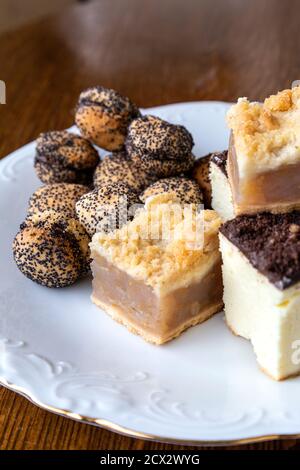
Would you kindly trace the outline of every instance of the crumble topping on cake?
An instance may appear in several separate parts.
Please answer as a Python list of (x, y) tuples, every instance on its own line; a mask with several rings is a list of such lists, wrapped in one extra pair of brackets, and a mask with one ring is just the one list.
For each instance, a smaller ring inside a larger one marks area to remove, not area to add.
[(227, 115), (227, 122), (233, 133), (234, 144), (238, 157), (253, 159), (263, 165), (278, 167), (282, 164), (295, 163), (300, 160), (300, 87), (284, 90), (265, 99), (264, 103), (253, 102), (249, 102), (247, 98), (239, 98), (238, 103), (232, 106)]
[(267, 277), (269, 281), (282, 290), (291, 286), (300, 280), (300, 211), (295, 211), (290, 213), (280, 214), (262, 213), (257, 215), (249, 216), (240, 216), (232, 220), (227, 222), (221, 227), (220, 232), (243, 253), (254, 267), (260, 272)]
[(293, 93), (291, 89), (287, 89), (277, 93), (276, 95), (272, 95), (268, 98), (265, 99), (264, 103), (264, 107), (270, 111), (271, 112), (275, 112), (279, 111), (281, 112), (288, 111), (293, 105)]
[[(199, 268), (199, 261), (203, 260), (201, 268), (205, 267), (205, 258), (209, 262), (211, 256), (215, 257), (218, 251), (217, 233), (221, 222), (215, 211), (209, 210), (197, 211), (196, 205), (187, 205), (187, 211), (178, 211), (181, 206), (172, 193), (165, 193), (151, 197), (146, 200), (145, 208), (140, 210), (136, 215), (133, 221), (115, 232), (113, 237), (109, 234), (99, 233), (94, 236), (91, 245), (91, 249), (136, 279), (143, 280), (147, 284), (153, 287), (161, 287), (168, 283), (178, 281), (185, 274), (192, 275), (192, 270)], [(197, 233), (199, 218), (203, 234), (199, 244), (199, 233)], [(155, 237), (145, 235), (145, 227), (151, 227), (151, 234), (155, 233)], [(168, 234), (164, 233), (165, 222), (168, 216)]]

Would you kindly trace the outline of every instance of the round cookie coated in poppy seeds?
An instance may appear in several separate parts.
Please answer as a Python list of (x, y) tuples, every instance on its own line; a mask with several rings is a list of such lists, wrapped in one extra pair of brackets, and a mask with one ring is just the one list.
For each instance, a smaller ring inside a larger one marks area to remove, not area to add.
[(117, 151), (122, 149), (127, 135), (128, 126), (133, 119), (137, 118), (140, 114), (138, 107), (127, 98), (123, 96), (114, 90), (98, 86), (83, 91), (80, 95), (75, 117), (75, 121), (83, 136), (89, 139), (95, 144), (109, 151)]
[(201, 190), (198, 184), (194, 181), (190, 179), (182, 177), (173, 177), (159, 180), (147, 188), (140, 196), (141, 201), (145, 202), (147, 198), (159, 194), (171, 192), (175, 194), (182, 203), (189, 204), (203, 204), (203, 195)]
[(171, 124), (155, 116), (147, 115), (133, 120), (129, 127), (126, 142), (126, 149), (129, 155), (138, 155), (143, 159), (165, 160), (164, 159), (179, 161), (183, 160), (190, 155), (194, 144), (192, 136), (184, 126)]
[(66, 183), (91, 184), (94, 170), (99, 162), (99, 157), (98, 153), (91, 143), (82, 137), (64, 130), (65, 131), (52, 131), (40, 134), (36, 142), (36, 154), (34, 164), (37, 175), (42, 182), (46, 184), (67, 182)]
[(79, 239), (75, 237), (74, 233), (66, 223), (57, 219), (52, 221), (48, 214), (45, 221), (42, 220), (35, 223), (25, 223), (21, 225), (20, 229), (13, 242), (13, 253), (15, 261), (20, 271), (27, 277), (33, 281), (47, 287), (63, 287), (71, 285), (86, 273), (87, 269), (87, 263), (86, 256), (82, 250), (82, 246), (83, 240), (79, 244)]
[(32, 195), (29, 200), (28, 215), (29, 218), (35, 214), (49, 210), (53, 210), (69, 217), (76, 217), (75, 206), (76, 202), (86, 193), (89, 192), (89, 188), (83, 185), (66, 183), (54, 183), (38, 188)]
[(46, 230), (47, 228), (51, 231), (54, 224), (59, 227), (69, 236), (75, 238), (81, 255), (82, 273), (84, 274), (90, 271), (90, 261), (91, 263), (89, 244), (91, 240), (88, 234), (75, 215), (70, 216), (66, 213), (58, 212), (54, 210), (46, 210), (42, 212), (37, 212), (30, 217), (26, 219), (22, 225), (23, 229), (26, 226), (43, 226)]
[(210, 168), (210, 160), (211, 154), (207, 155), (207, 156), (197, 159), (191, 172), (191, 176), (198, 184), (203, 192), (205, 208), (211, 208), (211, 202), (212, 192), (210, 178), (209, 174)]
[(98, 188), (106, 184), (122, 182), (127, 184), (134, 190), (138, 192), (142, 191), (146, 187), (150, 185), (156, 179), (149, 175), (139, 166), (135, 165), (133, 161), (129, 158), (125, 152), (116, 152), (112, 154), (106, 155), (96, 168), (94, 175), (94, 187)]
[(112, 231), (120, 227), (132, 219), (134, 215), (132, 205), (141, 204), (137, 193), (124, 183), (111, 183), (82, 196), (76, 204), (76, 211), (78, 219), (90, 236), (92, 236), (97, 232), (103, 231), (108, 232)]
[(130, 158), (136, 166), (138, 166), (143, 169), (144, 172), (154, 179), (171, 177), (181, 175), (191, 170), (194, 164), (195, 160), (193, 154), (190, 154), (181, 160), (161, 159), (151, 159), (143, 158), (136, 154), (131, 154)]

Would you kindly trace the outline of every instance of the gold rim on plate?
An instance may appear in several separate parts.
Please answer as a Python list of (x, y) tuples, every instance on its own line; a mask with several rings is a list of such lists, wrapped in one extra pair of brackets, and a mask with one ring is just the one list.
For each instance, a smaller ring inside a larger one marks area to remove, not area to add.
[(102, 418), (93, 418), (78, 414), (68, 410), (57, 408), (41, 402), (37, 399), (28, 391), (24, 388), (9, 382), (5, 378), (1, 377), (0, 380), (0, 385), (1, 385), (14, 392), (23, 396), (33, 404), (44, 410), (82, 423), (94, 425), (109, 431), (118, 433), (127, 437), (136, 438), (151, 441), (164, 442), (162, 443), (192, 446), (229, 446), (258, 443), (272, 440), (295, 439), (300, 438), (300, 434), (279, 434), (263, 435), (239, 439), (219, 440), (192, 440), (178, 439), (155, 435), (133, 430), (117, 424)]

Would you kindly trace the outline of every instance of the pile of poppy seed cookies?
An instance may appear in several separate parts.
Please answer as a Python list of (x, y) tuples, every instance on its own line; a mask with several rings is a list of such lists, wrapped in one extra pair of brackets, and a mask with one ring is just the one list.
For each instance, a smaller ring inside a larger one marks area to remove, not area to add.
[[(42, 133), (36, 141), (35, 172), (43, 184), (30, 198), (26, 217), (13, 242), (14, 259), (21, 272), (31, 280), (48, 287), (62, 287), (70, 285), (88, 273), (90, 261), (89, 242), (96, 231), (107, 230), (107, 220), (110, 216), (110, 207), (114, 215), (120, 206), (120, 201), (126, 200), (129, 209), (132, 204), (144, 203), (149, 196), (170, 191), (174, 192), (182, 203), (204, 203), (205, 207), (210, 207), (211, 190), (208, 176), (209, 156), (196, 160), (192, 152), (194, 143), (191, 135), (184, 126), (171, 124), (155, 116), (142, 115), (138, 107), (127, 98), (115, 91), (98, 86), (83, 91), (80, 95), (75, 114), (75, 121), (81, 136), (64, 130)], [(97, 147), (110, 152), (100, 159)], [(121, 225), (122, 217), (117, 217), (117, 227)]]

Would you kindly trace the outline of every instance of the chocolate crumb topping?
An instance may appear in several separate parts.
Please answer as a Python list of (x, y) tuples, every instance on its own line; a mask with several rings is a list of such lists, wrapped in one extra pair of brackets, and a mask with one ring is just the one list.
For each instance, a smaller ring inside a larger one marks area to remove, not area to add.
[(212, 153), (210, 158), (213, 163), (219, 167), (221, 171), (225, 174), (226, 177), (228, 177), (227, 170), (227, 164), (228, 154), (228, 150), (223, 150), (225, 151)]
[(293, 211), (293, 212), (282, 214), (263, 213), (251, 216), (243, 215), (227, 222), (221, 227), (220, 232), (243, 253), (254, 267), (265, 276), (273, 284), (279, 289), (283, 290), (291, 286), (300, 280), (300, 211)]

